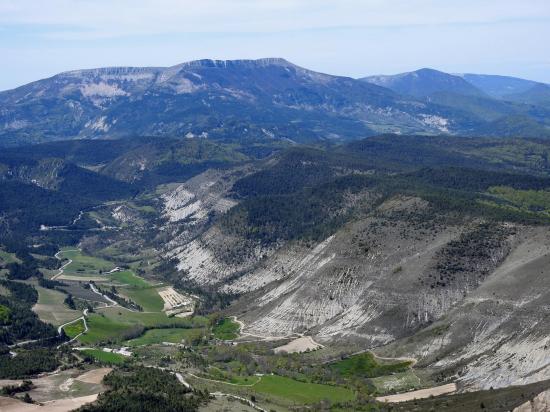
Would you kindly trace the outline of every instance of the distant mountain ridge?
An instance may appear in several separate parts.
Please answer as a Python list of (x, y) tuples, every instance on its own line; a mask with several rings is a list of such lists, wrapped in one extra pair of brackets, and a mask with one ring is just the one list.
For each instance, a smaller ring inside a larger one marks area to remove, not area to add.
[(518, 78), (509, 76), (493, 75), (479, 74), (466, 73), (462, 74), (455, 74), (459, 76), (488, 95), (495, 98), (502, 98), (507, 95), (524, 92), (537, 84), (535, 81)]
[(300, 142), (364, 137), (381, 131), (439, 133), (450, 127), (441, 124), (450, 114), (438, 107), (402, 97), (387, 89), (349, 78), (328, 75), (301, 68), (283, 59), (269, 59), (227, 61), (201, 60), (164, 68), (150, 67), (146, 68), (122, 67), (70, 71), (11, 90), (0, 93), (0, 141), (4, 144), (78, 138), (116, 137), (138, 135), (161, 136), (199, 136), (217, 139), (280, 139)]
[(467, 81), (460, 77), (429, 68), (424, 68), (412, 72), (408, 72), (394, 75), (382, 75), (365, 77), (362, 80), (388, 88), (401, 94), (419, 97), (426, 97), (438, 92), (451, 92), (466, 95), (481, 96), (485, 93)]
[(501, 103), (460, 77), (427, 68), (401, 75), (362, 79), (328, 75), (303, 68), (281, 58), (266, 58), (255, 60), (198, 60), (167, 67), (112, 67), (69, 71), (0, 93), (0, 146), (6, 146), (78, 138), (114, 138), (138, 136), (204, 138), (219, 141), (258, 142), (274, 140), (308, 143), (357, 139), (381, 133), (423, 134), (432, 135), (444, 133), (469, 135), (486, 134), (490, 123), (498, 120), (506, 126), (505, 116), (523, 116), (526, 127), (513, 130), (521, 136), (542, 137), (550, 136), (547, 123), (550, 118), (550, 109), (534, 105), (529, 101), (515, 100), (511, 103)]

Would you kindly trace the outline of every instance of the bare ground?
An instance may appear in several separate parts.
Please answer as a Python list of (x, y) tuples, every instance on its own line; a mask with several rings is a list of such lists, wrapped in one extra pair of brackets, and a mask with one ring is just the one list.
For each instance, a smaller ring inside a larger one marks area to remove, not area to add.
[(75, 378), (76, 380), (87, 383), (97, 384), (101, 383), (102, 379), (113, 369), (111, 368), (99, 368), (101, 369), (97, 369), (91, 370)]
[(290, 353), (300, 353), (319, 349), (324, 346), (314, 341), (311, 336), (303, 336), (292, 341), (284, 345), (278, 347), (274, 349), (274, 353), (279, 353), (283, 352)]
[(62, 399), (46, 402), (42, 405), (34, 404), (28, 404), (14, 398), (0, 397), (0, 410), (3, 412), (33, 412), (37, 411), (52, 412), (68, 412), (88, 403), (94, 402), (97, 398), (97, 394), (82, 397)]
[(445, 385), (429, 388), (399, 394), (377, 397), (376, 400), (380, 402), (385, 402), (392, 403), (410, 401), (410, 400), (428, 398), (432, 396), (437, 396), (454, 392), (458, 389), (455, 383)]

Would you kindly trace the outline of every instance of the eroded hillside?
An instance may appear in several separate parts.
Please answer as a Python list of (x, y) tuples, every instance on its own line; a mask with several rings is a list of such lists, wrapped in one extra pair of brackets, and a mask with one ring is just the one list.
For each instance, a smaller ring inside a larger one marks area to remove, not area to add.
[[(253, 167), (203, 173), (163, 195), (165, 222), (163, 230), (173, 234), (163, 250), (167, 257), (175, 258), (182, 278), (239, 297), (227, 310), (243, 321), (247, 335), (268, 338), (306, 334), (323, 343), (343, 343), (365, 348), (376, 348), (385, 355), (414, 357), (436, 379), (458, 376), (463, 385), (487, 388), (534, 382), (545, 377), (548, 360), (545, 305), (548, 283), (546, 271), (550, 241), (542, 210), (525, 211), (490, 194), (490, 188), (505, 184), (519, 188), (546, 185), (545, 180), (493, 172), (476, 174), (458, 169), (399, 174), (380, 172), (367, 166), (337, 167), (323, 157), (321, 169), (313, 167), (320, 161), (309, 153), (301, 160), (276, 157)], [(463, 183), (457, 176), (466, 176)], [(261, 186), (253, 185), (260, 178)]]

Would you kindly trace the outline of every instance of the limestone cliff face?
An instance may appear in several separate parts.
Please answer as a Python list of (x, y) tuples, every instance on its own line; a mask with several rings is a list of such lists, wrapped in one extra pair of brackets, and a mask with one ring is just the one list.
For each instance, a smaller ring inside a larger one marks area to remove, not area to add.
[(342, 211), (351, 204), (359, 206), (361, 212), (324, 239), (318, 241), (290, 240), (268, 245), (225, 231), (220, 219), (240, 201), (231, 195), (233, 184), (253, 169), (235, 169), (203, 173), (163, 195), (165, 224), (162, 230), (167, 238), (164, 254), (177, 259), (181, 276), (221, 291), (241, 295), (229, 310), (245, 323), (245, 331), (253, 336), (282, 337), (301, 333), (311, 335), (319, 342), (352, 344), (364, 348), (376, 348), (383, 356), (415, 356), (420, 367), (426, 367), (435, 374), (453, 378), (466, 388), (496, 388), (548, 379), (550, 361), (548, 308), (550, 284), (550, 232), (544, 227), (492, 222), (466, 217), (461, 219), (434, 212), (429, 202), (413, 196), (397, 195), (384, 200), (373, 190), (356, 193), (351, 201), (340, 204)]

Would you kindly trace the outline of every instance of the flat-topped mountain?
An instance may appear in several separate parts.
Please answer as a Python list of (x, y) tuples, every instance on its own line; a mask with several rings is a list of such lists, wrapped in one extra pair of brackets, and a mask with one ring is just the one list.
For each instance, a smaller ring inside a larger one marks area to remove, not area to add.
[[(206, 138), (217, 141), (247, 142), (284, 141), (303, 143), (357, 139), (381, 133), (491, 135), (492, 125), (496, 121), (508, 136), (543, 137), (550, 135), (548, 124), (550, 111), (541, 99), (519, 98), (506, 101), (493, 98), (461, 77), (429, 69), (392, 76), (377, 76), (360, 79), (325, 74), (302, 68), (279, 57), (254, 60), (198, 60), (167, 67), (113, 67), (69, 71), (0, 93), (0, 146), (79, 138), (115, 138), (140, 136)], [(509, 118), (522, 118), (522, 127), (506, 129)]]
[(287, 139), (299, 141), (361, 137), (371, 135), (376, 131), (412, 131), (428, 133), (440, 132), (447, 128), (446, 111), (431, 105), (404, 98), (387, 89), (349, 78), (323, 74), (302, 68), (282, 59), (225, 61), (199, 60), (164, 68), (153, 67), (147, 68), (123, 67), (70, 71), (11, 90), (0, 93), (0, 139), (3, 144), (73, 138), (140, 135), (161, 136), (198, 136), (222, 139)]

